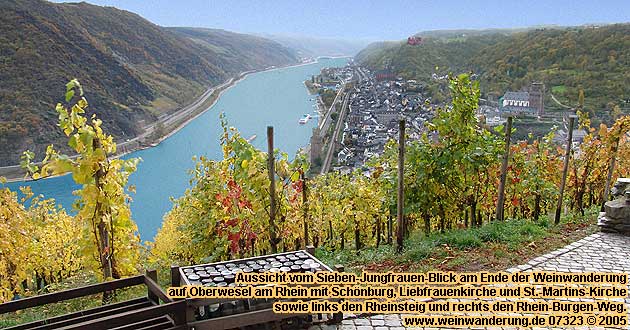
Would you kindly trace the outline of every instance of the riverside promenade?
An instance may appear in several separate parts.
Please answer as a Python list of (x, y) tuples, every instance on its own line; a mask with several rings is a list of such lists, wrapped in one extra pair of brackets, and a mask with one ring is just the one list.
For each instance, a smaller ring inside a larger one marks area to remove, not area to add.
[[(587, 272), (621, 272), (630, 273), (630, 237), (614, 234), (599, 232), (586, 237), (562, 248), (530, 260), (528, 263), (507, 269), (508, 272), (525, 271)], [(390, 314), (386, 315), (360, 316), (347, 315), (341, 323), (333, 325), (322, 324), (311, 326), (308, 330), (394, 330), (413, 329), (402, 327), (401, 314)], [(612, 329), (600, 327), (575, 327), (571, 329)], [(625, 297), (626, 310), (630, 310), (630, 298)], [(615, 329), (627, 329), (628, 326), (613, 328)], [(543, 328), (547, 329), (563, 329), (561, 328)], [(462, 315), (476, 315), (471, 313)], [(436, 328), (423, 328), (427, 330)]]

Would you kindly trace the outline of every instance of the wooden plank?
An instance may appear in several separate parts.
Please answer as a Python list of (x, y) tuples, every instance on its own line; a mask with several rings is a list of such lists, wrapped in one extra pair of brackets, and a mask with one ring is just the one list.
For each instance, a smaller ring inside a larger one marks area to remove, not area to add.
[(180, 286), (181, 284), (181, 280), (180, 267), (176, 265), (171, 265), (171, 286), (175, 287), (176, 286)]
[(46, 324), (49, 324), (66, 320), (76, 318), (83, 316), (95, 314), (100, 312), (130, 305), (133, 305), (144, 302), (148, 302), (146, 297), (142, 297), (117, 303), (97, 307), (81, 311), (66, 314), (59, 316), (33, 322), (23, 324), (12, 327), (7, 329), (16, 330), (31, 329), (31, 328)]
[(155, 287), (151, 287), (147, 284), (150, 280), (152, 284), (153, 283), (157, 282), (157, 271), (155, 270), (146, 270), (145, 275), (144, 282), (147, 286), (147, 295), (148, 299), (152, 301), (155, 305), (160, 303), (160, 297), (158, 296), (158, 291), (159, 293), (162, 289), (157, 286), (157, 291)]
[(181, 325), (177, 326), (174, 326), (170, 328), (167, 329), (169, 330), (189, 330), (188, 326), (186, 325)]
[(150, 291), (149, 298), (154, 297), (156, 301), (155, 300), (156, 304), (159, 304), (158, 297), (162, 302), (166, 303), (174, 301), (166, 295), (166, 294), (161, 288), (155, 281), (152, 277), (148, 276), (144, 278), (144, 282), (148, 289), (149, 293)]
[(173, 329), (173, 325), (170, 321), (166, 321), (161, 323), (149, 325), (145, 327), (133, 328), (131, 329), (138, 330), (154, 330), (169, 329)]
[(88, 321), (59, 328), (60, 330), (79, 329), (104, 330), (122, 326), (132, 323), (159, 317), (169, 314), (174, 314), (183, 313), (186, 307), (186, 302), (184, 300), (179, 301), (126, 312), (111, 316)]
[(146, 320), (139, 322), (132, 323), (111, 329), (112, 330), (127, 330), (150, 329), (166, 329), (174, 326), (173, 322), (165, 316), (160, 317)]
[(120, 307), (111, 309), (107, 309), (100, 312), (87, 315), (80, 316), (75, 318), (54, 322), (48, 322), (48, 320), (43, 320), (44, 324), (34, 327), (28, 329), (34, 330), (38, 330), (57, 329), (65, 326), (69, 326), (91, 320), (100, 319), (106, 317), (114, 317), (119, 314), (127, 312), (141, 309), (150, 307), (155, 305), (151, 301), (145, 300), (144, 302), (140, 302), (136, 304), (131, 305), (127, 305)]
[(137, 285), (144, 283), (144, 275), (137, 276), (100, 283), (92, 285), (63, 291), (55, 293), (51, 293), (22, 299), (1, 304), (0, 305), (0, 314), (12, 312), (23, 309), (61, 301), (99, 293)]
[(306, 317), (306, 314), (277, 314), (272, 311), (272, 309), (266, 309), (257, 311), (242, 313), (205, 320), (198, 321), (189, 323), (188, 325), (190, 329), (201, 330), (223, 330), (237, 328), (252, 325), (265, 323), (290, 318), (301, 316)]

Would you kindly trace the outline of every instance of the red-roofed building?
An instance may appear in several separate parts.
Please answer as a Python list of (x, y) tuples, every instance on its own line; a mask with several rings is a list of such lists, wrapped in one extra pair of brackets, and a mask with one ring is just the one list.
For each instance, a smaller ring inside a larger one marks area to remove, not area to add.
[(413, 45), (413, 46), (422, 44), (422, 38), (420, 37), (410, 36), (412, 37), (408, 37), (407, 42), (408, 45)]

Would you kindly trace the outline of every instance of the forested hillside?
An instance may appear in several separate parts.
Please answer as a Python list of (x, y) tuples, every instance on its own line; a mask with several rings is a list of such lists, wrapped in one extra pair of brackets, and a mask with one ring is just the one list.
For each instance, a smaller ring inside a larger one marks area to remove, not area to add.
[(577, 104), (579, 90), (584, 89), (586, 108), (596, 111), (612, 109), (615, 104), (620, 105), (630, 98), (630, 48), (630, 23), (596, 27), (550, 28), (535, 29), (522, 32), (499, 31), (495, 33), (449, 34), (425, 34), (424, 44), (413, 46), (404, 43), (375, 45), (367, 48), (357, 55), (357, 60), (373, 69), (389, 69), (406, 78), (414, 78), (426, 82), (430, 81), (433, 73), (472, 71), (480, 75), (482, 92), (501, 95), (507, 90), (518, 90), (535, 80), (544, 82), (548, 90), (564, 103), (571, 105)]
[(173, 30), (160, 27), (133, 13), (110, 7), (103, 7), (82, 3), (57, 4), (39, 0), (7, 0), (0, 3), (0, 166), (16, 164), (22, 151), (28, 148), (42, 154), (49, 143), (65, 145), (53, 123), (56, 116), (54, 106), (59, 100), (57, 91), (71, 78), (80, 78), (85, 89), (91, 96), (91, 107), (87, 110), (96, 112), (116, 138), (129, 138), (141, 131), (143, 123), (154, 121), (161, 113), (173, 110), (195, 98), (212, 85), (216, 85), (241, 71), (295, 63), (298, 59), (293, 52), (275, 42), (262, 38), (221, 31), (202, 30), (195, 35), (204, 41), (190, 39), (190, 29)]
[(282, 46), (278, 43), (272, 40), (250, 35), (236, 33), (218, 29), (197, 28), (183, 27), (170, 27), (166, 29), (182, 37), (187, 38), (195, 43), (203, 49), (207, 57), (212, 59), (218, 67), (225, 68), (231, 72), (240, 72), (255, 69), (264, 68), (273, 65), (289, 63), (295, 61), (296, 57), (294, 50)]

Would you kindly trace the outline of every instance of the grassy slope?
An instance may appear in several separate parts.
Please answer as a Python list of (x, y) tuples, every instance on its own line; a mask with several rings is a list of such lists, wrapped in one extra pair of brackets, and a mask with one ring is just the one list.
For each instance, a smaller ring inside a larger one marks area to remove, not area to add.
[(404, 244), (405, 248), (402, 254), (397, 255), (392, 245), (382, 245), (377, 248), (369, 248), (358, 251), (350, 249), (339, 251), (327, 251), (319, 249), (316, 255), (325, 263), (331, 265), (340, 264), (345, 265), (347, 271), (360, 272), (364, 270), (373, 272), (388, 271), (427, 271), (431, 270), (454, 271), (497, 271), (525, 263), (535, 257), (559, 248), (596, 231), (595, 220), (599, 210), (593, 208), (584, 216), (567, 216), (559, 226), (549, 225), (547, 221), (536, 223), (524, 220), (512, 220), (487, 224), (479, 228), (465, 230), (459, 229), (444, 233), (436, 233), (426, 236), (420, 232), (413, 232)]

